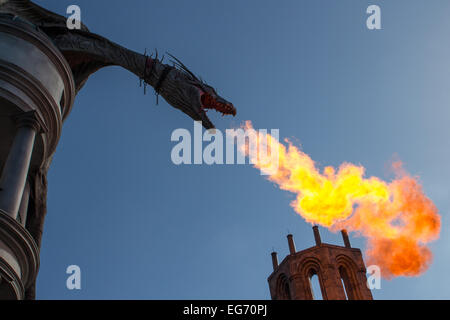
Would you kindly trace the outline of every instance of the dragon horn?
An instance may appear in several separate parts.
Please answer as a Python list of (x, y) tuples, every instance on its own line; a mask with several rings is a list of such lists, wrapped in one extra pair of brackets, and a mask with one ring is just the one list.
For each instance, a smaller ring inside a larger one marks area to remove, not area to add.
[(173, 59), (174, 59), (178, 66), (187, 73), (192, 76), (195, 80), (199, 81), (199, 80), (195, 75), (195, 74), (188, 69), (180, 60), (171, 54), (167, 52), (165, 53)]

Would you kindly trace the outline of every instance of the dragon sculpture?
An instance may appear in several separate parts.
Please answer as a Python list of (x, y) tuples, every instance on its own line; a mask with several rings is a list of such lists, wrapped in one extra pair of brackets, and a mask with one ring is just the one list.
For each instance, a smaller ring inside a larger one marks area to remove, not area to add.
[[(215, 89), (198, 78), (179, 60), (172, 56), (172, 65), (165, 64), (157, 57), (151, 57), (131, 51), (103, 37), (90, 32), (82, 22), (80, 30), (68, 30), (67, 25), (67, 18), (47, 10), (27, 0), (0, 0), (0, 12), (14, 15), (33, 24), (48, 36), (65, 57), (71, 68), (75, 82), (76, 92), (78, 93), (87, 81), (88, 77), (100, 69), (109, 66), (120, 66), (135, 74), (147, 84), (153, 87), (157, 95), (161, 95), (171, 106), (182, 111), (194, 120), (200, 121), (207, 130), (215, 127), (206, 114), (207, 109), (213, 109), (225, 115), (237, 115), (233, 104), (218, 95)], [(31, 188), (30, 197), (26, 227), (40, 248), (46, 211), (47, 185), (47, 172), (53, 156), (50, 156), (39, 171), (30, 173), (29, 180)], [(26, 299), (35, 299), (35, 284), (26, 291)]]

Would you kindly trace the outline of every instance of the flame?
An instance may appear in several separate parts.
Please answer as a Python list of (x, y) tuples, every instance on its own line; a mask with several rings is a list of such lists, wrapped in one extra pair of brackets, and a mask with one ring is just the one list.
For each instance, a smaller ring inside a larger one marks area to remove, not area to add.
[[(251, 122), (247, 121), (243, 127), (255, 138), (257, 147), (272, 150), (261, 156), (262, 152), (254, 152), (249, 145), (241, 146), (240, 151), (247, 156), (255, 167), (265, 171), (269, 180), (276, 183), (280, 189), (296, 194), (296, 198), (291, 204), (294, 210), (309, 223), (323, 226), (334, 232), (344, 228), (367, 238), (366, 260), (370, 265), (374, 264), (379, 266), (383, 277), (387, 279), (398, 276), (418, 276), (428, 269), (432, 259), (431, 250), (426, 246), (429, 242), (437, 239), (440, 232), (440, 218), (436, 207), (430, 199), (426, 197), (417, 179), (406, 172), (399, 161), (391, 165), (396, 178), (389, 183), (375, 177), (365, 178), (365, 168), (348, 163), (344, 163), (337, 169), (327, 165), (321, 173), (312, 159), (289, 141), (285, 140), (287, 145), (280, 143), (269, 134), (258, 132), (253, 128)], [(276, 164), (272, 155), (278, 153)], [(278, 170), (268, 171), (276, 165)]]

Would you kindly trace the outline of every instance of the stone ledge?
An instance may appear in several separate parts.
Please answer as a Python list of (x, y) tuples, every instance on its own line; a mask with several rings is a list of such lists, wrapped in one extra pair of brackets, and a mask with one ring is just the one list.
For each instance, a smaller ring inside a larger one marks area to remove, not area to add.
[[(0, 209), (0, 239), (8, 248), (15, 257), (20, 268), (20, 275), (18, 275), (14, 272), (20, 280), (21, 284), (24, 288), (28, 288), (34, 281), (39, 268), (39, 250), (34, 240), (29, 232), (19, 224), (19, 222), (13, 219), (6, 213)], [(7, 264), (10, 269), (14, 269), (11, 265)], [(6, 262), (3, 258), (2, 261)]]

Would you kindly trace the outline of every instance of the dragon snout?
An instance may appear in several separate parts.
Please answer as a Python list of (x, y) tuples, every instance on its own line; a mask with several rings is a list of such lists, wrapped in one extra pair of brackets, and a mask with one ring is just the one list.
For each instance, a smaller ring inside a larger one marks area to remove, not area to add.
[(201, 102), (202, 108), (206, 110), (209, 109), (213, 109), (217, 111), (222, 113), (222, 115), (231, 115), (235, 116), (236, 114), (236, 109), (233, 104), (223, 99), (211, 96), (211, 95), (206, 93), (201, 96)]

